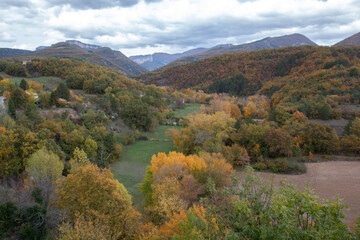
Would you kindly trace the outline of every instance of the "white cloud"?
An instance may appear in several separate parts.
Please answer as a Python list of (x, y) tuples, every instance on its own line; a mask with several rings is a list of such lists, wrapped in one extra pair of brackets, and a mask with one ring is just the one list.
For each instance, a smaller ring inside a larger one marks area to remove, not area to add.
[[(25, 4), (21, 8), (22, 1), (17, 1), (16, 6), (10, 5), (0, 10), (0, 31), (5, 32), (15, 40), (17, 45), (25, 44), (32, 49), (40, 45), (47, 45), (68, 39), (78, 39), (86, 42), (110, 47), (122, 51), (127, 55), (151, 53), (157, 51), (177, 52), (186, 50), (193, 47), (210, 47), (218, 44), (229, 43), (237, 44), (259, 39), (269, 36), (277, 36), (296, 32), (304, 34), (317, 43), (329, 45), (360, 31), (360, 0), (330, 0), (326, 1), (314, 0), (254, 0), (250, 1), (228, 0), (174, 0), (152, 1), (136, 0), (132, 3), (126, 0), (114, 5), (114, 1), (103, 0), (86, 5), (87, 1), (78, 0), (74, 1), (66, 0), (48, 0), (49, 4), (39, 0), (31, 0), (31, 4)], [(14, 45), (2, 41), (2, 45)], [(7, 16), (9, 8), (13, 13)]]

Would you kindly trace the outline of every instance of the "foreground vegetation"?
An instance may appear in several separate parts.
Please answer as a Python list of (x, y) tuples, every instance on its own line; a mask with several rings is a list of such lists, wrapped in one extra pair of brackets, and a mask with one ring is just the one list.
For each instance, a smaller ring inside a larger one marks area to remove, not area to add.
[[(271, 87), (272, 94), (263, 93), (250, 96), (243, 95), (252, 86), (243, 75), (233, 79), (240, 88), (236, 89), (228, 79), (211, 84), (212, 94), (189, 89), (178, 90), (148, 86), (125, 77), (116, 71), (68, 59), (43, 59), (32, 61), (25, 66), (15, 62), (0, 62), (0, 71), (19, 76), (21, 80), (1, 78), (0, 85), (6, 110), (2, 110), (0, 118), (0, 238), (37, 239), (55, 238), (60, 239), (354, 239), (359, 238), (359, 224), (352, 230), (343, 222), (345, 206), (340, 199), (328, 200), (318, 198), (311, 189), (300, 190), (295, 186), (285, 182), (278, 187), (261, 180), (254, 170), (288, 173), (301, 173), (305, 171), (303, 163), (316, 161), (314, 154), (328, 154), (358, 156), (360, 139), (360, 120), (358, 113), (344, 114), (349, 120), (340, 137), (332, 127), (308, 121), (309, 118), (333, 118), (340, 115), (331, 106), (336, 102), (344, 104), (347, 98), (325, 97), (317, 92), (307, 94), (297, 85), (301, 97), (290, 101), (284, 91), (293, 85), (287, 82), (282, 88)], [(356, 90), (353, 86), (360, 78), (349, 72), (338, 80), (347, 84), (346, 96)], [(344, 62), (334, 60), (334, 71), (343, 71)], [(46, 85), (54, 75), (58, 82), (54, 88)], [(237, 178), (234, 169), (241, 169), (242, 180)], [(349, 53), (336, 50), (341, 56)], [(35, 76), (30, 82), (25, 77)], [(355, 104), (355, 98), (350, 98), (350, 103)], [(326, 92), (333, 87), (325, 85)], [(313, 77), (319, 79), (318, 72)]]

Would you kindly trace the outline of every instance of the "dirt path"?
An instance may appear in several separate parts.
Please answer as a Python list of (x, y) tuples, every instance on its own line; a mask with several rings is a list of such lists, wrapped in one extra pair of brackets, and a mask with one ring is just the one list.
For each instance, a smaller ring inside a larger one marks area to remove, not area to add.
[[(348, 224), (356, 220), (360, 213), (360, 162), (334, 161), (329, 162), (315, 163), (307, 163), (306, 165), (308, 170), (306, 174), (298, 175), (288, 175), (276, 174), (274, 178), (274, 183), (277, 184), (284, 178), (302, 188), (308, 183), (314, 189), (318, 196), (328, 199), (332, 199), (337, 195), (344, 200), (346, 205), (347, 205), (351, 208), (345, 212), (346, 214), (345, 222)], [(263, 178), (268, 179), (271, 177), (272, 173), (259, 173)]]

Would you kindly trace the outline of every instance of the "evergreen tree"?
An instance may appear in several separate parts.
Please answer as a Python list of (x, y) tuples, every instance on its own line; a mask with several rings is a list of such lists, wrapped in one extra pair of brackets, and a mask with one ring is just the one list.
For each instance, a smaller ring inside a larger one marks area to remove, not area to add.
[(29, 85), (28, 85), (27, 81), (26, 81), (23, 79), (22, 79), (19, 86), (21, 88), (24, 90), (28, 90), (29, 89)]
[(11, 97), (8, 103), (8, 112), (10, 116), (14, 119), (16, 119), (16, 110), (14, 102), (12, 98)]
[(56, 104), (57, 103), (58, 95), (57, 97), (57, 93), (58, 92), (54, 91), (52, 93), (51, 91), (50, 98), (50, 106), (52, 106)]
[(56, 91), (57, 97), (60, 98), (67, 99), (65, 100), (70, 101), (71, 96), (70, 93), (70, 92), (68, 88), (65, 83), (60, 83), (57, 88)]
[(17, 108), (22, 107), (25, 102), (26, 102), (26, 98), (25, 93), (22, 88), (17, 88), (12, 92), (11, 96), (11, 100), (12, 99), (15, 106), (15, 108)]

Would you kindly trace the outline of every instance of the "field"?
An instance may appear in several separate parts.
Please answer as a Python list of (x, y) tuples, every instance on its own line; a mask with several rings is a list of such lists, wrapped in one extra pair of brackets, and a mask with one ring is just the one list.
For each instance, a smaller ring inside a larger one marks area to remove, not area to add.
[[(176, 151), (170, 137), (166, 136), (166, 132), (171, 128), (181, 129), (179, 126), (170, 126), (160, 125), (155, 133), (143, 133), (149, 140), (138, 141), (133, 144), (128, 146), (124, 146), (122, 158), (111, 165), (111, 170), (115, 178), (124, 185), (132, 196), (134, 202), (137, 207), (141, 207), (142, 200), (142, 195), (138, 188), (141, 182), (144, 178), (144, 174), (146, 173), (146, 168), (150, 163), (152, 156), (160, 152), (164, 152), (167, 153), (171, 151)], [(199, 111), (201, 104), (187, 104), (185, 108), (175, 111), (176, 117), (183, 117), (194, 112)]]
[(199, 111), (202, 104), (186, 104), (185, 108), (183, 109), (179, 109), (175, 111), (175, 117), (183, 117), (193, 113)]
[(5, 78), (9, 78), (11, 81), (19, 86), (20, 83), (22, 79), (25, 79), (27, 81), (33, 81), (42, 83), (45, 87), (45, 90), (52, 90), (57, 87), (59, 83), (64, 82), (64, 80), (60, 78), (56, 77), (36, 77), (30, 78), (18, 77), (14, 77), (7, 75), (3, 73), (0, 73), (0, 75), (4, 77)]
[(297, 175), (292, 175), (274, 174), (262, 172), (259, 173), (262, 178), (269, 179), (274, 175), (274, 184), (278, 185), (281, 180), (285, 178), (290, 182), (296, 185), (301, 189), (307, 186), (308, 183), (318, 196), (327, 199), (333, 199), (337, 196), (343, 199), (345, 204), (349, 206), (349, 209), (345, 211), (346, 216), (344, 222), (348, 224), (354, 222), (357, 218), (360, 211), (359, 199), (360, 195), (360, 161), (353, 161), (356, 159), (344, 158), (351, 161), (335, 161), (340, 159), (338, 156), (334, 159), (328, 159), (334, 161), (315, 163), (306, 163), (307, 171), (305, 174)]
[(166, 131), (171, 128), (178, 128), (180, 127), (166, 126), (159, 126), (158, 130), (154, 133), (143, 134), (153, 141), (138, 141), (133, 144), (128, 146), (124, 146), (123, 153), (121, 159), (111, 165), (111, 170), (115, 177), (119, 182), (123, 183), (129, 192), (133, 197), (134, 203), (140, 208), (142, 201), (142, 195), (138, 188), (140, 184), (143, 179), (146, 172), (146, 168), (150, 163), (151, 159), (153, 155), (159, 152), (163, 152), (167, 153), (175, 150), (172, 142), (170, 138), (165, 135)]

